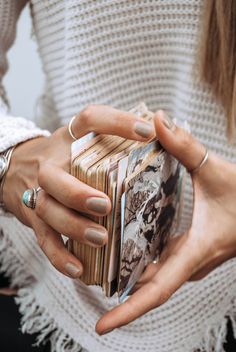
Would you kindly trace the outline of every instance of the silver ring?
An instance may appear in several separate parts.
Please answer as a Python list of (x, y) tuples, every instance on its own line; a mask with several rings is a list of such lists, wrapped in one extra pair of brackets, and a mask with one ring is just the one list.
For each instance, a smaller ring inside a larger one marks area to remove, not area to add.
[(72, 138), (72, 139), (76, 141), (77, 139), (72, 131), (72, 124), (76, 117), (76, 115), (72, 117), (68, 126), (68, 130), (70, 135)]
[(41, 190), (41, 187), (37, 187), (39, 188), (34, 188), (26, 190), (23, 194), (22, 199), (23, 204), (29, 208), (34, 209), (35, 209), (36, 205), (37, 197), (38, 192)]
[(198, 172), (201, 167), (206, 163), (209, 157), (209, 153), (207, 149), (206, 148), (205, 154), (202, 160), (199, 165), (191, 170), (189, 170), (187, 171), (191, 174)]

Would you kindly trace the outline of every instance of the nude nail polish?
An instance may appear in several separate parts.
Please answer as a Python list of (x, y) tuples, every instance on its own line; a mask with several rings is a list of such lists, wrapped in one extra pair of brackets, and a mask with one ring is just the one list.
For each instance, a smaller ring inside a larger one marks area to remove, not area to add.
[(79, 278), (81, 274), (81, 269), (74, 264), (72, 263), (68, 263), (65, 265), (65, 269), (68, 275), (73, 278)]
[(172, 131), (174, 131), (175, 127), (175, 125), (173, 121), (164, 111), (161, 110), (157, 112), (157, 113), (161, 119), (163, 124), (164, 124), (164, 126)]
[(106, 199), (105, 198), (91, 197), (92, 198), (88, 198), (86, 202), (86, 207), (87, 205), (88, 210), (95, 212), (99, 214), (104, 215), (107, 213), (109, 206), (109, 201)]
[(139, 135), (144, 138), (150, 138), (153, 134), (153, 126), (151, 124), (143, 122), (136, 122), (134, 127), (135, 133)]
[(84, 235), (85, 239), (95, 245), (100, 246), (104, 245), (105, 244), (105, 240), (107, 233), (105, 229), (104, 230), (104, 231), (99, 229), (93, 228), (87, 228)]

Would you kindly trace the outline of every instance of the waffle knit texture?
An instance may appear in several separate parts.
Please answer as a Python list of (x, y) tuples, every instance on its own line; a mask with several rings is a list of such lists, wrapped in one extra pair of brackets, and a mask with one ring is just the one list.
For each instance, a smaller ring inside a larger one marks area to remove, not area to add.
[[(194, 74), (203, 0), (32, 0), (30, 4), (34, 31), (47, 82), (45, 92), (40, 101), (40, 112), (37, 117), (38, 124), (41, 128), (52, 129), (69, 121), (70, 117), (90, 103), (101, 103), (127, 110), (144, 100), (151, 110), (165, 109), (170, 116), (189, 123), (193, 134), (210, 149), (232, 162), (236, 162), (236, 147), (228, 144), (226, 138), (226, 120), (222, 108), (214, 99), (211, 93)], [(231, 260), (222, 265), (200, 282), (186, 284), (164, 305), (134, 322), (103, 337), (98, 337), (94, 331), (95, 321), (107, 310), (117, 303), (116, 298), (109, 300), (104, 298), (99, 288), (85, 286), (78, 281), (73, 281), (56, 272), (38, 247), (32, 231), (21, 224), (14, 218), (0, 217), (0, 256), (2, 267), (12, 278), (12, 283), (21, 287), (17, 300), (23, 315), (22, 326), (23, 332), (38, 333), (38, 341), (50, 338), (53, 352), (78, 352), (82, 348), (91, 352), (138, 352), (192, 352), (198, 349), (205, 352), (222, 352), (226, 331), (226, 315), (231, 318), (236, 336), (236, 259)], [(0, 150), (40, 134), (49, 134), (24, 119), (10, 116), (6, 106), (6, 95), (1, 87)], [(6, 53), (14, 39), (17, 19), (26, 1), (0, 0), (0, 80), (7, 69)], [(192, 187), (188, 178), (184, 193), (184, 206), (181, 219), (180, 231), (184, 231), (190, 224), (192, 209)]]

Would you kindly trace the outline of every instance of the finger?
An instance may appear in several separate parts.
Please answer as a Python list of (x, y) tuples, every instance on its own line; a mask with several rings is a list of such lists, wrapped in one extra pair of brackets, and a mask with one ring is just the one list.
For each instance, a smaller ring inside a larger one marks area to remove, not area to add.
[(152, 279), (157, 273), (161, 267), (161, 263), (150, 263), (145, 270), (138, 281), (133, 288), (130, 293), (131, 294), (133, 294), (143, 286), (148, 283), (148, 282), (152, 280)]
[(114, 329), (120, 327), (129, 323), (146, 313), (152, 309), (161, 305), (167, 301), (171, 296), (191, 275), (195, 266), (195, 261), (194, 256), (188, 246), (185, 246), (176, 253), (172, 253), (166, 260), (157, 274), (153, 278), (152, 280), (142, 287), (130, 297), (127, 301), (104, 315), (97, 323), (96, 328), (97, 333), (101, 335)]
[[(132, 113), (118, 110), (109, 106), (103, 105), (90, 105), (78, 114), (73, 122), (72, 126), (73, 134), (78, 138), (79, 138), (90, 132), (94, 132), (98, 134), (104, 134), (117, 135), (129, 139), (137, 140), (141, 141), (146, 140), (152, 138), (155, 134), (154, 129), (152, 124), (141, 118)], [(65, 132), (68, 134), (68, 131)]]
[(39, 219), (35, 221), (33, 227), (37, 237), (38, 242), (40, 247), (47, 257), (53, 266), (59, 271), (65, 275), (69, 277), (74, 279), (78, 278), (82, 275), (83, 269), (82, 265), (78, 259), (74, 256), (65, 248), (64, 243), (61, 236), (49, 226), (42, 221)]
[(66, 235), (68, 237), (81, 243), (85, 243), (94, 247), (98, 247), (102, 246), (107, 242), (108, 236), (106, 229), (87, 218), (80, 215), (74, 211), (65, 207), (65, 206), (58, 202), (45, 192), (43, 190), (38, 193), (36, 206), (35, 210), (37, 215), (46, 223), (58, 233)]
[(191, 133), (173, 123), (173, 121), (166, 115), (164, 111), (158, 111), (154, 117), (154, 124), (156, 129), (156, 133), (160, 142), (165, 149), (176, 158), (190, 171), (199, 166), (205, 155), (206, 151), (205, 147), (191, 135)]
[(65, 206), (75, 210), (81, 212), (98, 216), (103, 216), (109, 213), (111, 209), (111, 203), (107, 195), (85, 184), (66, 172), (62, 169), (48, 162), (44, 162), (46, 163), (42, 163), (39, 171), (39, 175), (38, 179), (39, 185), (44, 190), (60, 203), (61, 203)]
[(0, 295), (9, 296), (13, 296), (17, 295), (18, 290), (15, 288), (4, 287), (0, 289)]
[(131, 292), (132, 294), (143, 286), (147, 283), (152, 280), (155, 275), (159, 272), (161, 268), (165, 263), (166, 259), (170, 256), (170, 253), (173, 253), (178, 251), (186, 240), (187, 233), (182, 235), (176, 236), (170, 238), (167, 243), (165, 248), (158, 259), (158, 260), (155, 264), (154, 262), (149, 264), (134, 287)]

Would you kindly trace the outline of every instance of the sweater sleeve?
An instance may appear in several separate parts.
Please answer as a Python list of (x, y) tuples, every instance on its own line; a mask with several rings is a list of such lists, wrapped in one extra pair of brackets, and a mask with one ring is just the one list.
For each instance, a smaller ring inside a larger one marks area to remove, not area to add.
[(7, 52), (13, 43), (15, 38), (17, 21), (20, 14), (27, 2), (27, 0), (0, 0), (0, 153), (8, 148), (26, 140), (40, 136), (48, 136), (51, 134), (47, 131), (39, 128), (32, 122), (22, 117), (11, 116), (9, 105), (2, 82), (4, 76), (8, 68), (8, 65), (6, 56)]

